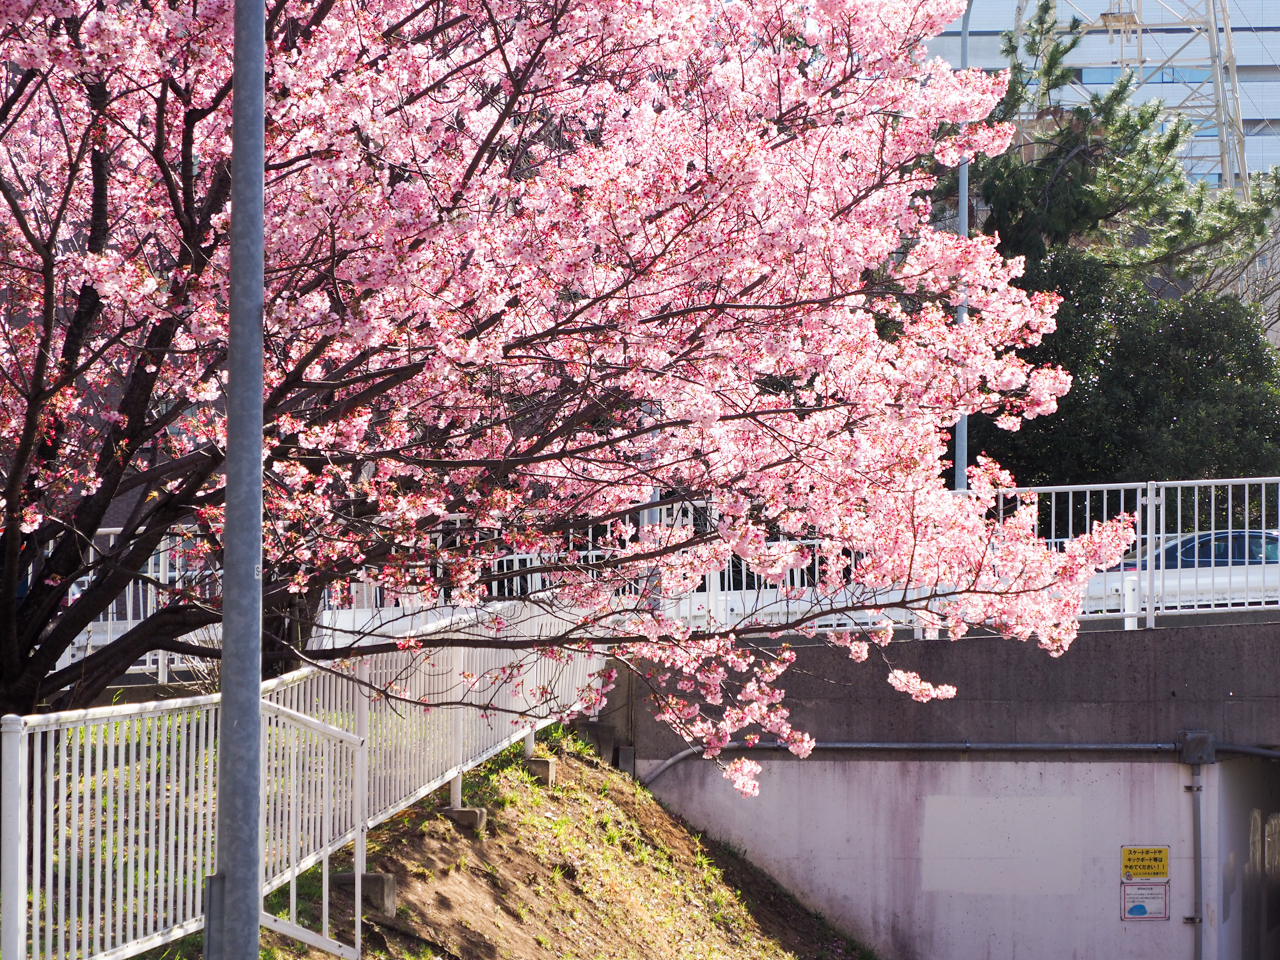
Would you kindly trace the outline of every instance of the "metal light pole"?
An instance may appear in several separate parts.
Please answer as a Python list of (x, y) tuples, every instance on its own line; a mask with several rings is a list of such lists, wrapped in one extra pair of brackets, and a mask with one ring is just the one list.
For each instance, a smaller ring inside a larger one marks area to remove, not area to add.
[[(959, 419), (954, 429), (955, 447), (954, 462), (956, 490), (967, 490), (968, 434), (968, 417), (965, 413)], [(968, 217), (969, 184), (968, 179), (968, 159), (963, 154), (958, 171), (958, 211), (959, 217), (958, 232), (961, 237), (967, 238), (969, 230)], [(960, 66), (962, 70), (968, 68), (969, 23), (973, 0), (968, 0), (961, 27), (961, 43)], [(963, 299), (956, 311), (956, 324), (964, 324), (967, 313), (967, 304)]]
[(262, 443), (264, 255), (264, 123), (265, 5), (263, 0), (235, 0), (232, 181), (231, 202), (228, 382), (226, 393), (227, 434), (223, 582), (223, 628), (217, 796), (217, 874), (211, 877), (206, 905), (205, 954), (207, 960), (260, 960), (259, 930), (262, 901), (262, 831), (260, 814), (262, 543)]

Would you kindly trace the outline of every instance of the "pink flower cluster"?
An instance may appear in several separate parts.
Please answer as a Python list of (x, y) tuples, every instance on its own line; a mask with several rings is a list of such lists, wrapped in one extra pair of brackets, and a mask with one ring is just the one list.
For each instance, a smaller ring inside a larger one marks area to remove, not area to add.
[[(923, 58), (921, 42), (959, 14), (964, 0), (820, 0), (810, 3), (697, 0), (381, 0), (333, 5), (283, 0), (271, 4), (267, 102), (265, 482), (268, 601), (283, 612), (363, 580), (414, 609), (524, 599), (560, 614), (546, 648), (607, 646), (648, 676), (662, 717), (712, 757), (740, 731), (767, 732), (804, 756), (813, 742), (791, 726), (779, 680), (795, 655), (761, 639), (816, 626), (805, 613), (771, 627), (680, 615), (678, 607), (703, 602), (718, 578), (740, 576), (843, 613), (904, 607), (955, 637), (981, 623), (1061, 653), (1075, 635), (1078, 598), (1091, 571), (1114, 562), (1130, 536), (1124, 523), (1103, 524), (1060, 553), (1038, 541), (1029, 504), (997, 519), (992, 509), (1011, 479), (985, 461), (971, 470), (972, 497), (955, 497), (942, 483), (947, 432), (962, 414), (984, 411), (1008, 426), (1051, 412), (1071, 381), (1064, 371), (1032, 369), (1013, 352), (1053, 331), (1054, 298), (1022, 293), (992, 240), (935, 231), (926, 197), (938, 165), (1005, 148), (1011, 131), (984, 123), (1006, 81)], [(75, 525), (100, 525), (111, 502), (137, 504), (126, 539), (183, 528), (187, 566), (207, 568), (215, 591), (223, 505), (231, 11), (230, 0), (13, 0), (0, 5), (5, 62), (0, 267), (7, 320), (0, 342), (0, 450), (5, 534), (47, 547)], [(951, 696), (951, 691), (896, 672), (890, 682), (917, 699)], [(67, 563), (57, 585), (111, 574)], [(736, 760), (729, 777), (749, 793), (756, 766)], [(841, 635), (854, 660), (867, 659), (869, 639)], [(971, 321), (952, 322), (963, 298)]]

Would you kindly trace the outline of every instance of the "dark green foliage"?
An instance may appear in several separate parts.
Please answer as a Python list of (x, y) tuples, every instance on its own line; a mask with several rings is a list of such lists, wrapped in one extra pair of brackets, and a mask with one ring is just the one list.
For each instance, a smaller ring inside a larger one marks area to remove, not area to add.
[(988, 417), (971, 418), (970, 450), (985, 452), (1013, 472), (1020, 485), (1137, 480), (1169, 480), (1280, 474), (1280, 362), (1262, 330), (1255, 311), (1233, 297), (1191, 296), (1173, 300), (1158, 299), (1137, 285), (1117, 279), (1109, 268), (1078, 252), (1060, 250), (1030, 270), (1021, 284), (1030, 290), (1057, 290), (1064, 299), (1058, 313), (1058, 332), (1022, 355), (1037, 365), (1059, 365), (1071, 372), (1075, 382), (1055, 415), (1025, 422), (1017, 434), (997, 429)]
[[(1073, 375), (1074, 385), (1053, 416), (1024, 422), (1019, 433), (1001, 432), (987, 416), (970, 418), (970, 452), (991, 455), (1023, 485), (1188, 479), (1280, 474), (1280, 366), (1254, 309), (1233, 296), (1192, 295), (1162, 300), (1150, 291), (1176, 292), (1197, 284), (1217, 290), (1213, 278), (1232, 275), (1270, 233), (1273, 215), (1280, 206), (1280, 178), (1273, 172), (1252, 178), (1250, 200), (1187, 178), (1178, 155), (1191, 130), (1187, 122), (1169, 123), (1159, 102), (1130, 106), (1138, 78), (1127, 74), (1109, 91), (1070, 109), (1061, 105), (1061, 91), (1075, 79), (1066, 57), (1079, 41), (1080, 22), (1059, 25), (1051, 0), (1041, 0), (1019, 36), (1007, 35), (1004, 52), (1010, 61), (1010, 88), (990, 119), (1017, 122), (1014, 146), (1002, 156), (975, 159), (972, 178), (985, 210), (979, 227), (999, 236), (1003, 255), (1027, 258), (1023, 288), (1062, 294), (1057, 332), (1022, 356), (1036, 365), (1059, 365)], [(954, 196), (954, 178), (939, 185), (939, 197)]]

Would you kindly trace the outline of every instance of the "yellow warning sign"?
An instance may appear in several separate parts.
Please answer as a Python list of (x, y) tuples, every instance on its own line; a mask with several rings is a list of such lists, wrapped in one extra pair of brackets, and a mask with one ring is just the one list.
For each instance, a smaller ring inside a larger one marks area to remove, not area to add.
[(1169, 876), (1169, 846), (1151, 846), (1147, 847), (1127, 846), (1122, 848), (1122, 880), (1127, 883), (1136, 880), (1167, 880)]

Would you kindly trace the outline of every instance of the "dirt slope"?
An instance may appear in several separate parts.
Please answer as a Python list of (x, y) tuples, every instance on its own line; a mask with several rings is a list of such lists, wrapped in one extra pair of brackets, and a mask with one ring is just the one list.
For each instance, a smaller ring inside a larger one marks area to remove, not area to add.
[[(629, 777), (602, 764), (575, 740), (556, 734), (539, 744), (540, 754), (559, 758), (557, 784), (543, 788), (523, 769), (517, 748), (467, 776), (465, 803), (488, 808), (490, 819), (483, 836), (457, 826), (437, 813), (447, 798), (432, 797), (383, 824), (369, 836), (368, 870), (396, 874), (399, 906), (393, 918), (365, 910), (364, 954), (396, 960), (642, 960), (873, 959), (873, 955), (832, 930), (732, 851), (697, 837)], [(299, 944), (264, 932), (266, 960), (310, 956)], [(195, 937), (152, 956), (173, 960), (196, 953)], [(337, 892), (333, 905), (349, 936), (351, 901)], [(318, 876), (299, 886), (299, 902), (318, 895)], [(285, 908), (286, 892), (268, 899), (268, 907)], [(300, 913), (318, 915), (314, 901)]]

